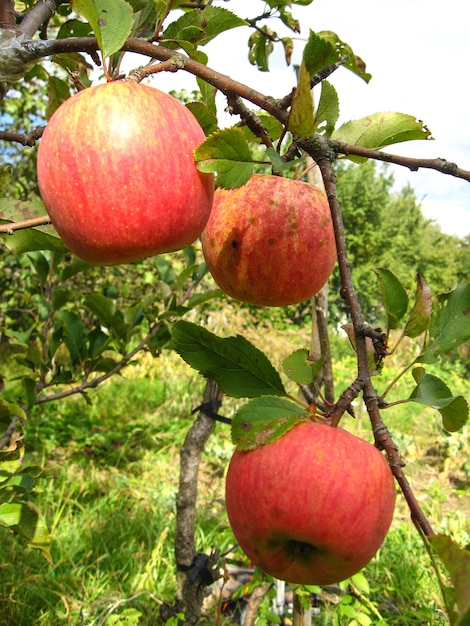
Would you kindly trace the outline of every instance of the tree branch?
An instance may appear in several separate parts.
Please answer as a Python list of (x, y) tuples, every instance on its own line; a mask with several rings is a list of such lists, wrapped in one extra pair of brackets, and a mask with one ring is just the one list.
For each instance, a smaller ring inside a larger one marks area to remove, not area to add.
[[(166, 622), (171, 616), (181, 613), (185, 615), (184, 624), (195, 626), (199, 621), (206, 588), (218, 578), (217, 554), (206, 555), (198, 553), (195, 539), (196, 529), (196, 507), (198, 491), (198, 477), (200, 461), (207, 441), (215, 428), (215, 421), (201, 411), (188, 432), (180, 452), (180, 474), (176, 508), (175, 555), (177, 567), (177, 591), (174, 605), (162, 604), (161, 615)], [(208, 379), (202, 404), (220, 406), (222, 395), (216, 383)]]
[(42, 136), (45, 127), (36, 127), (34, 130), (27, 134), (22, 134), (17, 132), (9, 131), (0, 131), (0, 141), (6, 141), (19, 143), (24, 146), (33, 147), (38, 139)]
[[(226, 75), (216, 71), (205, 65), (178, 53), (180, 61), (178, 67), (198, 77), (215, 87), (227, 97), (235, 95), (250, 102), (269, 113), (283, 124), (287, 123), (288, 112), (283, 108), (292, 94), (281, 100), (277, 100), (233, 79)], [(417, 171), (421, 167), (435, 170), (448, 175), (470, 181), (470, 171), (464, 170), (457, 165), (441, 158), (431, 159), (421, 159), (398, 156), (377, 150), (373, 150), (336, 141), (329, 141), (322, 137), (324, 149), (333, 156), (338, 154), (359, 156), (392, 163), (406, 167), (413, 171)], [(86, 37), (82, 38), (67, 38), (39, 43), (33, 50), (35, 58), (70, 52), (86, 52), (93, 55), (99, 49), (95, 38)], [(140, 54), (162, 61), (168, 61), (175, 57), (175, 51), (137, 38), (129, 38), (121, 50)], [(310, 140), (297, 139), (297, 144), (304, 149)], [(343, 62), (343, 59), (329, 69), (332, 71)], [(175, 71), (175, 67), (170, 65), (171, 71)], [(180, 62), (183, 57), (184, 63)]]
[(421, 168), (432, 169), (444, 174), (470, 181), (470, 171), (464, 170), (454, 163), (442, 158), (429, 159), (413, 158), (395, 155), (378, 150), (369, 149), (340, 142), (330, 141), (330, 147), (338, 154), (358, 156), (403, 166), (413, 171), (417, 171)]
[(0, 0), (0, 29), (17, 30), (15, 14), (14, 0)]
[(2, 437), (0, 437), (0, 450), (2, 450), (5, 446), (9, 444), (10, 442), (11, 437), (15, 430), (16, 426), (20, 420), (20, 418), (16, 416), (14, 416), (8, 427), (5, 431)]
[(95, 388), (114, 375), (118, 373), (132, 360), (135, 355), (144, 349), (152, 338), (163, 326), (163, 322), (157, 322), (152, 328), (143, 340), (131, 351), (123, 356), (121, 360), (111, 369), (100, 376), (91, 380), (87, 378), (80, 384), (69, 388), (59, 392), (37, 397), (35, 401), (36, 404), (42, 404), (59, 400)]
[[(364, 399), (371, 423), (376, 444), (379, 449), (385, 450), (392, 471), (398, 483), (407, 502), (414, 524), (427, 536), (434, 534), (431, 526), (421, 509), (403, 471), (404, 464), (399, 455), (398, 449), (381, 417), (377, 393), (372, 383), (368, 363), (366, 340), (366, 335), (363, 317), (352, 280), (351, 270), (348, 258), (343, 222), (336, 189), (336, 179), (332, 170), (332, 157), (325, 139), (319, 137), (315, 137), (302, 143), (305, 150), (318, 164), (321, 172), (330, 206), (334, 227), (342, 289), (342, 295), (347, 301), (354, 329), (356, 344), (358, 376), (354, 387), (350, 387), (347, 394), (343, 394), (345, 406), (351, 396), (355, 393), (357, 388), (362, 386)], [(334, 415), (334, 409), (330, 412)]]
[(4, 224), (0, 224), (0, 233), (5, 233), (9, 235), (13, 234), (15, 231), (50, 224), (51, 222), (49, 216), (41, 216), (41, 217), (24, 220), (19, 222), (15, 222)]
[(34, 6), (25, 14), (19, 26), (19, 31), (29, 38), (32, 38), (35, 33), (46, 20), (50, 19), (57, 9), (58, 5), (62, 4), (65, 0), (38, 0)]

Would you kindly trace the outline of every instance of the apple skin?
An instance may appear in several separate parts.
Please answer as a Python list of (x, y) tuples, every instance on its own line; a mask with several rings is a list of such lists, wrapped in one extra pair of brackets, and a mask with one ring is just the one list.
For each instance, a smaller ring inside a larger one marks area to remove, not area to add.
[(255, 174), (244, 186), (234, 190), (216, 189), (211, 215), (202, 236), (203, 253), (210, 272), (218, 286), (227, 294), (241, 301), (262, 306), (282, 306), (299, 303), (318, 293), (332, 273), (336, 260), (336, 248), (331, 215), (326, 195), (320, 188), (300, 181), (275, 176)]
[(230, 462), (226, 480), (226, 505), (229, 521), (239, 545), (254, 564), (269, 575), (291, 583), (325, 585), (339, 582), (355, 574), (369, 562), (383, 543), (393, 518), (396, 494), (392, 472), (384, 456), (371, 444), (339, 428), (309, 421), (297, 424), (278, 440), (251, 451), (235, 451)]
[(149, 256), (181, 249), (193, 243), (200, 235), (209, 217), (214, 194), (214, 176), (197, 171), (193, 151), (206, 138), (196, 119), (186, 107), (173, 97), (154, 88), (129, 81), (118, 81), (91, 87), (76, 94), (62, 104), (49, 120), (39, 145), (37, 167), (39, 189), (47, 211), (59, 235), (72, 252), (84, 260), (94, 264), (105, 265), (130, 262)]

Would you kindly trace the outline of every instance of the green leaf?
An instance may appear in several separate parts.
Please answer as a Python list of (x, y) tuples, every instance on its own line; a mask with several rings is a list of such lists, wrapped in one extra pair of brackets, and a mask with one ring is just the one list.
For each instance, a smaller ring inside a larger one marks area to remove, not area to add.
[[(1, 484), (1, 488), (6, 488), (18, 494), (26, 494), (32, 492), (36, 484), (36, 482), (33, 477), (28, 474), (24, 473), (18, 473), (13, 475), (7, 480)], [(3, 464), (0, 467), (0, 482), (4, 467)]]
[(293, 96), (292, 102), (287, 121), (287, 128), (293, 133), (301, 137), (308, 137), (312, 136), (315, 130), (314, 115), (314, 106), (310, 82), (310, 77), (304, 62), (302, 62), (299, 72), (298, 84)]
[(298, 349), (283, 360), (283, 369), (285, 373), (290, 379), (298, 384), (303, 384), (307, 385), (311, 384), (323, 365), (326, 354), (327, 344), (324, 340), (322, 343), (322, 351), (320, 359), (313, 361), (307, 349)]
[(432, 318), (429, 333), (430, 337), (430, 341), (424, 354), (420, 356), (418, 360), (422, 362), (431, 362), (435, 361), (437, 357), (447, 354), (464, 343), (470, 341), (470, 285), (462, 285), (457, 287), (453, 291), (438, 296), (438, 309)]
[(218, 131), (207, 138), (195, 151), (195, 157), (198, 169), (204, 173), (217, 172), (219, 185), (227, 189), (237, 188), (247, 182), (253, 173), (255, 163), (251, 156), (250, 150), (243, 131), (235, 127)]
[(470, 618), (470, 551), (462, 548), (450, 537), (443, 535), (435, 535), (427, 538), (433, 549), (439, 557), (448, 571), (452, 587), (450, 588), (441, 585), (442, 592), (448, 597), (449, 603), (455, 602), (457, 606), (457, 614), (451, 621), (454, 626), (468, 626)]
[(351, 577), (352, 583), (363, 593), (368, 596), (370, 595), (370, 586), (368, 580), (362, 571), (360, 571)]
[(238, 335), (234, 337), (222, 338), (195, 324), (182, 320), (175, 323), (172, 330), (173, 347), (190, 366), (197, 370), (204, 376), (217, 382), (222, 391), (230, 396), (240, 398), (256, 397), (262, 395), (286, 395), (280, 376), (264, 353), (259, 350), (245, 338)]
[(92, 330), (91, 330), (88, 336), (88, 355), (91, 359), (95, 359), (100, 356), (109, 343), (109, 337), (100, 327), (96, 327)]
[(113, 301), (102, 294), (98, 293), (90, 293), (85, 295), (84, 303), (93, 313), (104, 327), (111, 328), (113, 324), (116, 310), (116, 307)]
[[(18, 405), (1, 400), (0, 403), (0, 431), (3, 437), (6, 430), (10, 428), (10, 434), (4, 445), (0, 450), (0, 486), (6, 480), (10, 479), (13, 473), (20, 471), (24, 458), (25, 452), (23, 438), (24, 438), (22, 426), (26, 420), (24, 412)], [(16, 421), (16, 425), (12, 428), (13, 421)]]
[[(379, 149), (389, 145), (407, 141), (431, 139), (431, 132), (423, 122), (408, 114), (389, 112), (376, 113), (354, 121), (346, 122), (332, 134), (331, 139), (370, 149)], [(357, 159), (352, 156), (352, 160), (363, 160), (362, 158)]]
[(202, 99), (202, 101), (213, 115), (216, 117), (217, 111), (216, 102), (216, 98), (217, 88), (211, 85), (205, 81), (198, 77), (196, 77), (197, 82)]
[(404, 329), (404, 335), (413, 338), (417, 337), (427, 330), (430, 324), (432, 309), (432, 294), (430, 289), (423, 277), (418, 274), (417, 277), (417, 285), (414, 305)]
[(336, 91), (332, 84), (327, 81), (323, 81), (321, 84), (321, 94), (315, 117), (315, 131), (328, 137), (330, 137), (333, 132), (339, 116), (339, 99)]
[(93, 29), (101, 51), (104, 57), (108, 57), (112, 55), (121, 48), (132, 31), (133, 23), (133, 11), (131, 5), (125, 0), (72, 0), (72, 6), (73, 10), (87, 20)]
[(55, 76), (50, 75), (48, 79), (48, 100), (46, 110), (46, 119), (49, 120), (53, 114), (62, 103), (70, 97), (70, 89), (68, 80), (63, 80)]
[(49, 550), (50, 544), (50, 536), (45, 522), (35, 506), (31, 503), (27, 502), (10, 502), (8, 503), (0, 504), (0, 525), (7, 527), (24, 537), (31, 546), (41, 550), (44, 557), (52, 564), (52, 561)]
[(214, 299), (219, 299), (224, 296), (224, 292), (220, 289), (214, 289), (216, 290), (207, 291), (203, 293), (193, 295), (188, 301), (187, 304), (188, 308), (193, 308)]
[(292, 56), (294, 50), (294, 46), (293, 41), (291, 37), (282, 37), (281, 41), (283, 45), (285, 58), (287, 66), (288, 65), (290, 65)]
[(166, 28), (162, 35), (161, 43), (172, 50), (184, 41), (188, 41), (194, 45), (205, 45), (221, 33), (234, 28), (248, 25), (248, 23), (230, 11), (224, 8), (211, 6), (207, 6), (203, 9), (194, 9), (185, 13)]
[(218, 130), (218, 124), (217, 117), (212, 112), (204, 103), (200, 102), (191, 102), (185, 105), (191, 112), (197, 120), (199, 124), (203, 130), (206, 136), (212, 134)]
[(248, 57), (249, 62), (253, 65), (256, 65), (260, 71), (269, 71), (269, 55), (274, 51), (274, 46), (271, 40), (272, 32), (265, 26), (260, 29), (253, 32), (249, 39), (248, 44), (249, 48)]
[(19, 200), (12, 198), (4, 198), (0, 198), (0, 221), (5, 222), (18, 222), (30, 219), (43, 217), (47, 219), (47, 213), (43, 203), (39, 198), (27, 201)]
[(378, 277), (382, 293), (382, 299), (385, 310), (387, 314), (388, 322), (388, 328), (391, 329), (397, 328), (399, 322), (405, 314), (408, 307), (408, 296), (403, 286), (399, 280), (390, 270), (382, 268), (375, 268), (374, 271)]
[(300, 33), (301, 29), (299, 21), (293, 17), (292, 13), (288, 10), (283, 7), (279, 7), (279, 13), (280, 11), (279, 17), (281, 20), (288, 28), (296, 33)]
[(131, 36), (141, 37), (143, 38), (153, 34), (158, 21), (157, 14), (157, 0), (128, 0), (132, 6), (134, 13), (134, 21)]
[(317, 33), (318, 37), (329, 43), (331, 47), (335, 49), (337, 56), (336, 60), (340, 60), (344, 55), (348, 57), (343, 66), (368, 83), (372, 75), (366, 72), (366, 65), (362, 59), (357, 55), (354, 52), (351, 47), (340, 39), (337, 34), (331, 31), (322, 31)]
[(12, 235), (3, 235), (2, 239), (7, 248), (13, 252), (19, 255), (23, 253), (33, 251), (48, 250), (60, 252), (67, 252), (67, 248), (58, 237), (42, 232), (36, 229), (28, 228), (29, 229), (15, 231)]
[(67, 21), (61, 26), (57, 35), (57, 39), (67, 38), (72, 37), (86, 37), (92, 35), (92, 29), (90, 24), (78, 19), (72, 19)]
[(272, 148), (266, 148), (266, 157), (270, 160), (274, 172), (279, 173), (283, 171), (292, 167), (292, 166), (302, 162), (301, 158), (288, 161), (284, 161), (276, 149)]
[(56, 331), (62, 331), (63, 335), (63, 339), (68, 349), (73, 363), (78, 363), (82, 354), (84, 354), (86, 347), (86, 329), (84, 324), (77, 314), (71, 311), (63, 310), (57, 312), (56, 316), (57, 322), (57, 327)]
[(0, 193), (4, 193), (5, 189), (7, 189), (10, 183), (12, 176), (12, 166), (9, 164), (3, 164), (0, 168)]
[(452, 432), (460, 430), (468, 420), (469, 410), (468, 404), (464, 397), (460, 395), (454, 397), (451, 391), (444, 381), (433, 375), (427, 374), (423, 367), (417, 367), (412, 372), (417, 385), (410, 396), (410, 400), (424, 404), (439, 411), (442, 417), (443, 426), (447, 431)]
[(197, 46), (190, 42), (185, 40), (179, 42), (179, 47), (181, 47), (183, 51), (187, 54), (187, 56), (204, 65), (206, 65), (208, 61), (208, 56), (202, 51), (198, 50)]
[(272, 442), (278, 439), (301, 420), (309, 419), (310, 415), (305, 409), (288, 399), (275, 396), (264, 396), (253, 399), (240, 408), (233, 418), (231, 427), (232, 431), (232, 440), (239, 450), (251, 450)]
[(311, 78), (321, 71), (337, 62), (340, 57), (333, 42), (332, 44), (326, 37), (319, 36), (321, 35), (310, 30), (309, 38), (304, 49), (303, 56), (303, 63), (304, 63), (308, 73)]

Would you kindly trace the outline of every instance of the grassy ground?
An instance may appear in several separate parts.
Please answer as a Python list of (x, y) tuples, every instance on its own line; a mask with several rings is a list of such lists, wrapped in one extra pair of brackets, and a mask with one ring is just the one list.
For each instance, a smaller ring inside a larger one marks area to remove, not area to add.
[[(29, 459), (51, 469), (53, 478), (41, 480), (34, 500), (45, 514), (52, 533), (52, 565), (5, 531), (1, 532), (0, 575), (0, 624), (11, 626), (107, 625), (116, 624), (157, 625), (160, 605), (174, 596), (175, 578), (172, 540), (177, 489), (179, 448), (191, 423), (191, 411), (200, 401), (205, 383), (170, 352), (153, 361), (145, 357), (139, 366), (94, 392), (92, 407), (78, 397), (38, 409), (30, 420), (26, 443)], [(367, 582), (360, 578), (337, 589), (314, 590), (319, 609), (314, 624), (446, 624), (439, 589), (422, 542), (410, 522), (404, 501), (399, 497), (394, 524), (384, 546), (365, 571)], [(437, 531), (451, 533), (460, 543), (470, 543), (470, 479), (468, 430), (449, 437), (439, 426), (438, 414), (415, 404), (395, 406), (384, 414), (407, 463), (406, 469), (424, 510)], [(234, 544), (221, 499), (224, 472), (232, 450), (228, 427), (219, 424), (206, 449), (201, 476), (200, 505), (198, 513), (198, 548), (204, 551), (216, 546), (223, 552)], [(253, 328), (248, 335), (258, 346), (268, 351), (277, 365), (292, 349), (308, 345), (308, 332), (296, 329), (279, 334)], [(346, 339), (334, 347), (341, 356), (335, 367), (338, 392), (354, 378), (354, 360)], [(366, 415), (356, 406), (357, 420), (348, 419), (344, 426), (370, 439)], [(399, 370), (398, 362), (391, 361), (389, 372), (376, 382), (380, 391)], [(269, 594), (262, 606), (258, 624), (268, 623), (272, 606)], [(229, 416), (236, 403), (227, 400), (222, 411)], [(244, 559), (239, 552), (229, 555), (235, 559)], [(213, 625), (215, 611), (206, 618)], [(400, 397), (400, 388), (392, 396)]]

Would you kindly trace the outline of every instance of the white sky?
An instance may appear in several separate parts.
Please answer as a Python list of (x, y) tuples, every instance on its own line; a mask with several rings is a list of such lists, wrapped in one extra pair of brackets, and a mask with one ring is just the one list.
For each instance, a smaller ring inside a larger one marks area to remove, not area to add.
[[(468, 64), (470, 57), (470, 5), (467, 0), (449, 0), (445, 3), (439, 0), (315, 0), (309, 7), (293, 5), (292, 11), (302, 24), (301, 40), (295, 41), (294, 63), (299, 63), (304, 43), (309, 31), (332, 30), (365, 61), (372, 78), (369, 85), (342, 67), (330, 79), (337, 89), (341, 105), (340, 122), (356, 119), (378, 111), (397, 111), (413, 115), (422, 120), (432, 132), (435, 141), (414, 141), (387, 148), (390, 152), (420, 158), (445, 158), (470, 171), (470, 122), (468, 98)], [(414, 172), (391, 165), (398, 189), (409, 182), (416, 192), (426, 217), (437, 221), (444, 232), (464, 236), (470, 233), (470, 183), (429, 170)], [(277, 97), (287, 94), (295, 83), (293, 68), (286, 66), (281, 48), (271, 56), (270, 73), (261, 73), (247, 62), (247, 40), (251, 30), (234, 29), (206, 47), (210, 66), (264, 93)], [(244, 17), (252, 17), (262, 12), (264, 4), (256, 0), (233, 0), (218, 3)], [(182, 72), (172, 76), (159, 74), (154, 83), (164, 89), (180, 89), (182, 85)], [(281, 36), (290, 34), (277, 19), (272, 26)], [(188, 89), (194, 88), (194, 79), (188, 79)]]

